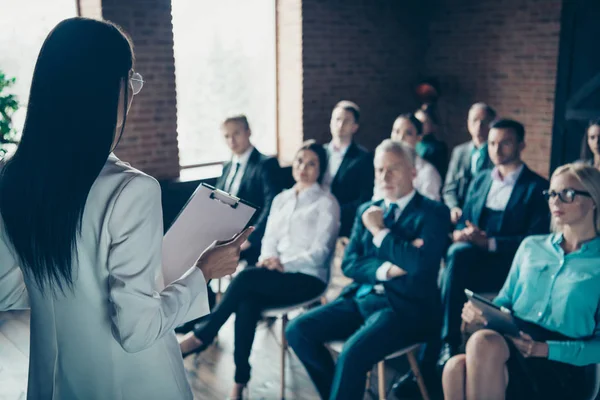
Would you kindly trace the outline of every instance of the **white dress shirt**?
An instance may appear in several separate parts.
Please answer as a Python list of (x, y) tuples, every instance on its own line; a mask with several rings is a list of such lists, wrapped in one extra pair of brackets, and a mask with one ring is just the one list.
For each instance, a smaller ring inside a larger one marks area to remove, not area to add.
[(163, 230), (160, 186), (155, 179), (121, 162), (112, 154), (90, 189), (72, 262), (73, 288), (55, 296), (41, 292), (37, 284), (28, 276), (23, 277), (14, 249), (4, 231), (0, 217), (0, 311), (31, 307), (30, 365), (29, 363), (28, 399), (82, 399), (91, 400), (118, 399), (181, 400), (194, 398), (188, 382), (174, 328), (188, 320), (188, 316), (199, 310), (209, 313), (205, 278), (198, 268), (192, 267), (185, 276), (158, 292), (155, 278), (161, 276)]
[(429, 162), (416, 155), (415, 160), (416, 177), (413, 181), (413, 186), (419, 193), (428, 198), (435, 201), (440, 201), (441, 195), (442, 180), (440, 175), (436, 168)]
[(326, 147), (328, 158), (328, 167), (325, 174), (323, 178), (323, 187), (330, 188), (333, 181), (343, 161), (343, 159), (349, 147), (349, 145), (339, 148), (335, 147), (331, 142), (326, 145)]
[(329, 276), (329, 262), (334, 250), (340, 226), (340, 207), (334, 196), (319, 185), (315, 184), (297, 194), (295, 187), (284, 191), (276, 196), (272, 203), (262, 243), (261, 253), (259, 261), (272, 257), (278, 257), (283, 267), (285, 272), (295, 272), (314, 276), (327, 283)]
[(503, 177), (500, 174), (500, 173), (496, 166), (491, 173), (492, 183), (486, 199), (486, 207), (495, 211), (504, 211), (507, 205), (517, 180), (524, 168), (524, 164), (522, 164), (517, 169)]
[[(416, 191), (414, 190), (408, 194), (399, 199), (395, 202), (398, 207), (396, 210), (395, 222), (396, 222), (410, 201), (414, 198)], [(388, 279), (387, 274), (389, 270), (393, 265), (391, 262), (386, 261), (380, 266), (376, 272), (376, 279), (379, 281), (387, 281)], [(385, 238), (391, 232), (388, 228), (381, 230), (378, 234), (373, 237), (373, 243), (378, 249), (382, 243)], [(376, 285), (374, 289), (378, 292), (383, 292), (383, 285)], [(384, 202), (387, 210), (392, 203), (384, 198)]]
[[(254, 150), (254, 146), (250, 146), (242, 155), (238, 155), (234, 154), (231, 161), (231, 167), (227, 178), (225, 184), (225, 188), (230, 187), (229, 193), (236, 197), (238, 194), (242, 179), (246, 169), (250, 156)], [(236, 166), (239, 162), (240, 166), (237, 174), (235, 174)]]
[[(440, 201), (441, 197), (440, 197), (442, 182), (440, 174), (432, 164), (420, 157), (416, 155), (415, 160), (416, 177), (413, 180), (413, 188), (422, 195), (434, 201)], [(383, 199), (383, 195), (380, 189), (375, 184), (373, 199), (374, 201)]]
[[(524, 168), (524, 163), (516, 169), (504, 177), (501, 176), (496, 166), (491, 172), (492, 184), (488, 193), (485, 206), (490, 209), (496, 211), (504, 211), (508, 203), (517, 180)], [(495, 238), (492, 237), (488, 239), (488, 250), (492, 252), (497, 251), (497, 243)]]

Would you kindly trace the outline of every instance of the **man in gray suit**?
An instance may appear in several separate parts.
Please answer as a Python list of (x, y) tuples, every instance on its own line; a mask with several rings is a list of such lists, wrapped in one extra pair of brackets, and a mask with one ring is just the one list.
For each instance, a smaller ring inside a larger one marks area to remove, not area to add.
[(468, 114), (468, 130), (471, 136), (472, 140), (455, 147), (452, 153), (450, 162), (443, 190), (443, 199), (445, 203), (451, 210), (451, 217), (452, 223), (456, 224), (462, 215), (462, 209), (469, 185), (473, 177), (482, 170), (488, 169), (493, 166), (490, 160), (487, 149), (487, 141), (490, 123), (495, 119), (496, 113), (494, 109), (485, 103), (480, 102), (472, 105)]

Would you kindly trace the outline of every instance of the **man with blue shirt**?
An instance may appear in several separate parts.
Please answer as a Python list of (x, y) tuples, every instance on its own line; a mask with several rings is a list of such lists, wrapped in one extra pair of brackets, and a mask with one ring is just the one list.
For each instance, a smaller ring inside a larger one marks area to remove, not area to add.
[(521, 159), (521, 153), (525, 147), (523, 125), (513, 120), (502, 119), (492, 123), (487, 144), (490, 158), (494, 164), (493, 170), (486, 170), (478, 174), (471, 183), (459, 221), (453, 234), (453, 243), (447, 252), (445, 269), (443, 270), (441, 287), (444, 312), (442, 332), (442, 346), (438, 366), (443, 367), (447, 360), (457, 352), (462, 340), (460, 329), (462, 307), (466, 300), (464, 293), (465, 288), (478, 292), (496, 292), (503, 286), (513, 258), (521, 242), (526, 236), (549, 232), (550, 213), (542, 192), (548, 188), (548, 181), (530, 170)]
[[(440, 311), (439, 296), (436, 281), (439, 264), (445, 250), (447, 233), (450, 229), (449, 209), (443, 204), (427, 199), (414, 190), (412, 182), (416, 173), (412, 153), (403, 144), (387, 139), (375, 151), (375, 179), (377, 187), (383, 195), (383, 200), (368, 202), (359, 207), (342, 265), (343, 273), (354, 280), (335, 301), (312, 310), (292, 321), (286, 331), (288, 342), (304, 365), (322, 399), (363, 399), (366, 374), (377, 362), (401, 348), (430, 339), (438, 332)], [(326, 346), (327, 342), (345, 340), (345, 345), (335, 364)]]

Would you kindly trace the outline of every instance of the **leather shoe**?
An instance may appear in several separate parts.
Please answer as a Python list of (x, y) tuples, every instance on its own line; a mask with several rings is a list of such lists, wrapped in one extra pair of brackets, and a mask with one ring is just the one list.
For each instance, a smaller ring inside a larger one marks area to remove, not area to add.
[(412, 372), (408, 372), (403, 376), (393, 385), (392, 390), (396, 398), (401, 399), (417, 399), (421, 398), (420, 391), (415, 377)]
[(451, 345), (445, 342), (442, 346), (438, 360), (437, 365), (438, 369), (440, 373), (443, 372), (444, 367), (448, 360), (458, 353), (456, 347)]

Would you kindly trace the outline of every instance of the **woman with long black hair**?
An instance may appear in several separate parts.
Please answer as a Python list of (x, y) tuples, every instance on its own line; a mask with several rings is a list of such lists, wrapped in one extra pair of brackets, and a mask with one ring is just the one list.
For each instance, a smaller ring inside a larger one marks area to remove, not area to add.
[(75, 17), (59, 23), (44, 42), (35, 67), (22, 141), (13, 155), (3, 161), (0, 172), (0, 311), (31, 307), (30, 365), (28, 399), (192, 399), (173, 329), (186, 320), (189, 311), (208, 310), (206, 280), (233, 273), (239, 257), (239, 248), (249, 231), (226, 243), (217, 243), (201, 255), (195, 265), (180, 279), (158, 292), (155, 283), (161, 269), (162, 224), (160, 188), (156, 180), (120, 161), (111, 151), (121, 136), (132, 97), (142, 89), (143, 79), (133, 69), (134, 60), (131, 42), (118, 27), (110, 23)]

